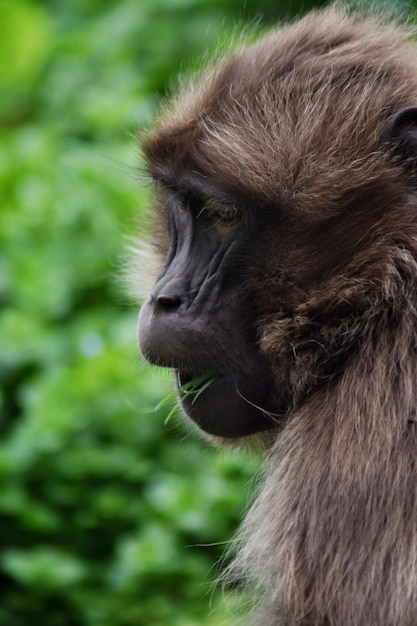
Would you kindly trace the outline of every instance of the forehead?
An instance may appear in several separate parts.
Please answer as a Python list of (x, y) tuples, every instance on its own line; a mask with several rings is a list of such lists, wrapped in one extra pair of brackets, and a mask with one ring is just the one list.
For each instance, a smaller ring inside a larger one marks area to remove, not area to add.
[(415, 101), (417, 93), (416, 80), (417, 68), (401, 48), (403, 36), (387, 27), (374, 25), (370, 38), (370, 24), (329, 10), (272, 33), (252, 46), (242, 49), (223, 61), (181, 97), (175, 99), (153, 132), (145, 139), (144, 146), (151, 168), (163, 168), (178, 180), (190, 172), (231, 191), (244, 190), (259, 199), (304, 204), (327, 196), (332, 198), (348, 191), (342, 185), (359, 186), (374, 173), (380, 128), (383, 118)]

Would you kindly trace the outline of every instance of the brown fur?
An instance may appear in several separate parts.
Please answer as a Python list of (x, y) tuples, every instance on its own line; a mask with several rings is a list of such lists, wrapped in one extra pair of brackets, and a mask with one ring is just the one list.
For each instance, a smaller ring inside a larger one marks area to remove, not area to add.
[(249, 246), (246, 288), (256, 303), (260, 345), (275, 375), (277, 397), (285, 388), (290, 409), (285, 415), (285, 427), (277, 427), (262, 488), (239, 535), (240, 550), (230, 574), (255, 586), (262, 598), (255, 623), (279, 626), (417, 626), (417, 248), (417, 192), (404, 167), (379, 140), (384, 120), (404, 107), (417, 105), (417, 49), (407, 29), (373, 17), (354, 16), (339, 8), (329, 8), (272, 33), (254, 45), (237, 51), (173, 104), (143, 145), (152, 169), (163, 163), (180, 179), (189, 171), (198, 172), (218, 186), (252, 201), (255, 210), (269, 215), (269, 227)]

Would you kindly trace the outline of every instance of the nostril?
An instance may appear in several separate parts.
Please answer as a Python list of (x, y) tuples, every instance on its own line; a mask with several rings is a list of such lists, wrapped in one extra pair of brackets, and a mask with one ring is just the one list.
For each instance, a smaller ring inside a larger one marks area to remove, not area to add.
[(174, 310), (178, 309), (181, 304), (181, 297), (174, 295), (167, 295), (161, 294), (156, 298), (156, 302), (157, 306), (167, 311)]
[(186, 291), (183, 279), (174, 279), (161, 284), (156, 284), (154, 291), (151, 295), (151, 299), (153, 303), (155, 312), (159, 311), (161, 312), (176, 311), (183, 304)]

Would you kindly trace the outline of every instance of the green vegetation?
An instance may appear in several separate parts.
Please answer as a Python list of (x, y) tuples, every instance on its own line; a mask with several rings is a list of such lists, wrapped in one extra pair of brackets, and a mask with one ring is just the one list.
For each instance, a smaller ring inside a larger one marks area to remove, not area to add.
[(135, 336), (137, 309), (130, 305), (117, 278), (124, 252), (125, 236), (138, 233), (149, 195), (140, 178), (141, 160), (134, 136), (150, 122), (158, 101), (176, 75), (216, 46), (220, 35), (239, 22), (264, 14), (266, 23), (289, 12), (285, 2), (247, 0), (115, 0), (0, 0), (0, 622), (0, 626), (177, 626), (229, 624), (226, 612), (234, 597), (211, 588), (217, 564), (245, 506), (258, 462), (243, 453), (212, 450), (182, 426), (163, 425), (172, 407), (160, 402), (172, 389), (169, 377), (144, 365), (138, 355)]

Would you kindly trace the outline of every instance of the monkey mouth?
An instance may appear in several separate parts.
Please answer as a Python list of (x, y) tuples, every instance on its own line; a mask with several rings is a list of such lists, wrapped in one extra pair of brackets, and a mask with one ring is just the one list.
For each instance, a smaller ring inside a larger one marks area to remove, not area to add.
[(254, 403), (247, 400), (239, 389), (243, 387), (250, 397), (254, 398), (255, 403), (262, 402), (264, 393), (258, 398), (255, 392), (248, 387), (249, 383), (244, 386), (237, 373), (216, 373), (210, 372), (200, 373), (177, 369), (176, 374), (180, 403), (185, 414), (204, 432), (215, 437), (228, 438), (233, 439), (252, 434), (260, 430), (259, 425), (260, 419), (264, 430), (272, 427), (273, 423), (264, 416), (262, 410), (258, 409)]
[(181, 399), (190, 396), (198, 397), (201, 393), (213, 383), (223, 377), (221, 375), (212, 373), (200, 373), (177, 370), (176, 374), (177, 380), (177, 386)]
[(216, 373), (204, 373), (193, 371), (177, 370), (176, 374), (179, 397), (182, 408), (188, 418), (208, 434), (216, 436), (229, 436), (229, 430), (218, 417), (223, 415), (224, 404), (230, 403), (231, 398), (235, 397), (235, 386), (232, 381), (232, 377)]

